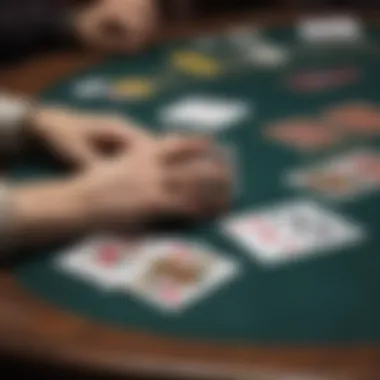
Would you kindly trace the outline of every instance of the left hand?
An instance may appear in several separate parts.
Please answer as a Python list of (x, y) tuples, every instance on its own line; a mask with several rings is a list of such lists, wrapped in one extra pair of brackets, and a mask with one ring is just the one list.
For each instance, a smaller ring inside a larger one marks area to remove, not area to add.
[(34, 110), (31, 114), (27, 123), (28, 133), (42, 140), (50, 150), (66, 163), (82, 168), (92, 166), (102, 160), (112, 155), (126, 152), (137, 144), (151, 144), (154, 140), (154, 136), (142, 129), (120, 117), (103, 115), (97, 116), (93, 114), (79, 113), (58, 108), (47, 108), (41, 107)]

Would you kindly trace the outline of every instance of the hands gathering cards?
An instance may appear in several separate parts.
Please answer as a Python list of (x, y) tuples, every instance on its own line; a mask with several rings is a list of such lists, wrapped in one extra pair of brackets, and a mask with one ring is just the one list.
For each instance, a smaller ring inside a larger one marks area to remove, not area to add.
[(215, 216), (226, 208), (230, 200), (231, 186), (229, 165), (220, 147), (208, 139), (170, 134), (161, 136), (154, 135), (126, 120), (116, 117), (90, 115), (52, 107), (36, 107), (30, 112), (26, 130), (28, 134), (44, 142), (52, 154), (62, 161), (71, 165), (73, 171), (64, 178), (17, 186), (12, 190), (13, 210), (13, 230), (26, 241), (62, 237), (70, 233), (92, 233), (105, 230), (136, 227), (158, 218), (184, 218), (192, 221)]

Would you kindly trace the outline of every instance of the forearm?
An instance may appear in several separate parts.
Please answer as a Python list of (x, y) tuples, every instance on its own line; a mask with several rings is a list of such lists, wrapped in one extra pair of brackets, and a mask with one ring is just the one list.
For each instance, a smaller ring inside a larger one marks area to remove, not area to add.
[(35, 185), (29, 185), (18, 187), (9, 187), (7, 192), (3, 193), (3, 248), (11, 250), (27, 247), (31, 245), (50, 243), (79, 234), (85, 233), (89, 227), (89, 222), (84, 201), (80, 195), (80, 191), (76, 187), (76, 181), (71, 181), (62, 180), (60, 181), (51, 181), (39, 183)]

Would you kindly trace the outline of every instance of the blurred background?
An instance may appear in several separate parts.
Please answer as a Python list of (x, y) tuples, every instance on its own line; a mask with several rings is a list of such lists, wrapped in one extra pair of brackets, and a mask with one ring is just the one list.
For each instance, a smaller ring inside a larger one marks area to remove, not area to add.
[[(222, 16), (227, 17), (229, 16), (234, 17), (247, 12), (264, 11), (270, 14), (284, 11), (285, 10), (330, 10), (372, 10), (380, 4), (379, 0), (158, 0), (163, 12), (169, 20), (179, 22), (194, 21)], [(31, 363), (20, 367), (19, 363), (9, 358), (4, 358), (0, 362), (0, 369), (2, 378), (17, 377), (24, 379), (91, 379), (95, 377), (77, 373), (67, 373), (60, 370), (35, 365)], [(104, 378), (111, 379), (110, 375)]]

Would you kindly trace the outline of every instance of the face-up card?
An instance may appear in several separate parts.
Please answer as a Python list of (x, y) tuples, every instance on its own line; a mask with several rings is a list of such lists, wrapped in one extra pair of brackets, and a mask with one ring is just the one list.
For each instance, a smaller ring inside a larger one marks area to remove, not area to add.
[(380, 155), (374, 152), (363, 150), (358, 151), (338, 156), (328, 160), (318, 165), (291, 173), (287, 179), (288, 183), (293, 187), (302, 188), (329, 198), (340, 199), (348, 199), (376, 189), (380, 183)]
[(286, 120), (273, 125), (269, 125), (264, 132), (268, 137), (288, 146), (301, 150), (317, 150), (330, 147), (331, 145), (340, 141), (341, 137), (335, 132), (327, 128), (325, 124), (318, 120), (308, 119), (302, 119)]
[(347, 132), (357, 134), (376, 134), (380, 133), (380, 108), (372, 104), (366, 103), (353, 103), (336, 106), (325, 112), (323, 116), (326, 121), (327, 122), (338, 127)]
[(233, 217), (224, 222), (222, 227), (226, 234), (232, 238), (264, 265), (273, 265), (305, 259), (314, 255), (329, 252), (340, 247), (346, 247), (359, 242), (364, 236), (363, 229), (350, 221), (310, 201), (298, 201), (278, 205), (262, 211), (245, 213), (239, 216)]
[(222, 285), (228, 283), (238, 273), (238, 267), (235, 262), (213, 252), (204, 246), (193, 243), (189, 243), (177, 240), (165, 240), (156, 241), (146, 248), (140, 260), (136, 262), (132, 270), (133, 273), (129, 282), (126, 287), (126, 291), (138, 298), (155, 306), (163, 311), (178, 312), (204, 297), (209, 295)]
[(97, 285), (102, 289), (107, 290), (111, 290), (116, 288), (127, 281), (130, 274), (129, 269), (131, 265), (138, 257), (141, 247), (140, 243), (132, 240), (110, 237), (96, 237), (88, 239), (77, 246), (65, 252), (58, 257), (57, 264), (58, 268), (79, 278)]
[(183, 99), (167, 107), (160, 112), (159, 117), (163, 125), (169, 128), (177, 128), (194, 131), (194, 132), (211, 133), (220, 131), (237, 124), (246, 117), (250, 110), (248, 105), (242, 101), (222, 99), (202, 96), (192, 96)]

